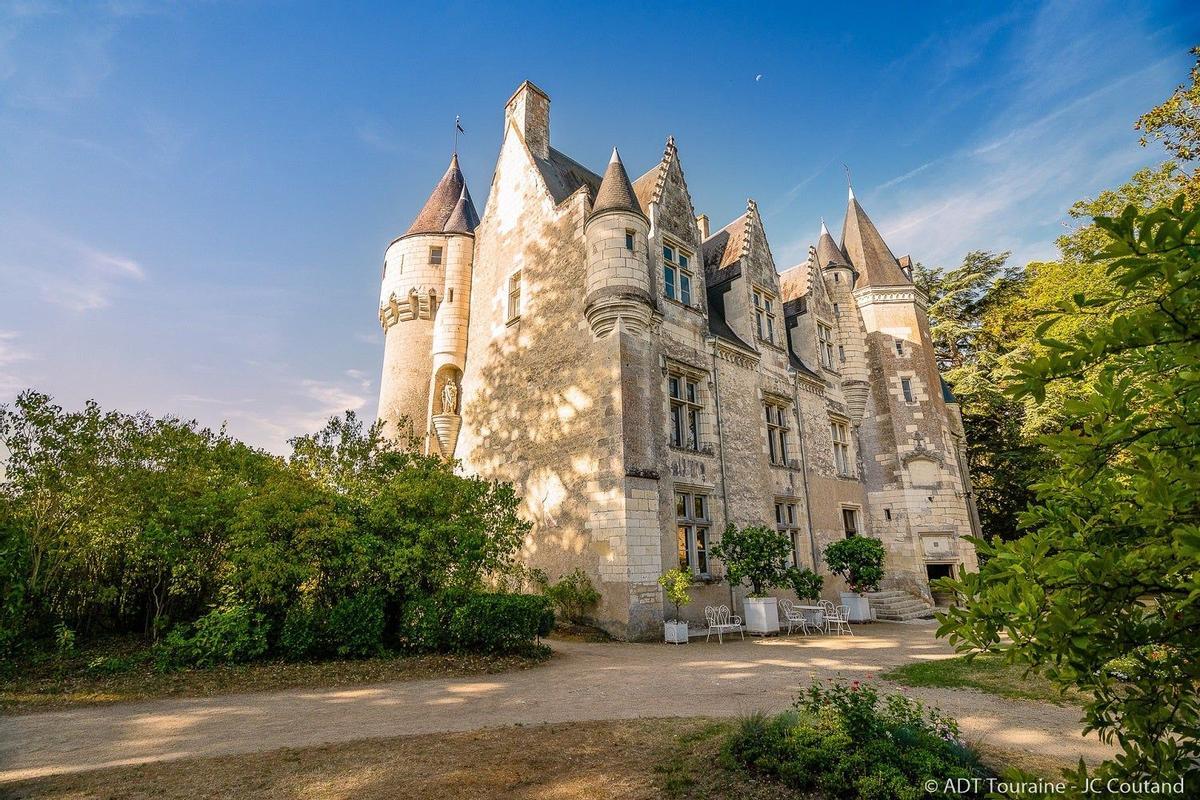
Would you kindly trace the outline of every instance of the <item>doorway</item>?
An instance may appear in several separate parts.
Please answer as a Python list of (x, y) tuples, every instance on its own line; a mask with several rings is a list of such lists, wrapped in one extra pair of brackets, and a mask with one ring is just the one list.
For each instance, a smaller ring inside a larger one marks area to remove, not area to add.
[[(926, 564), (927, 576), (930, 583), (941, 578), (953, 578), (955, 572), (953, 564)], [(954, 593), (936, 588), (931, 585), (931, 592), (936, 605), (940, 607), (948, 607), (954, 603)]]

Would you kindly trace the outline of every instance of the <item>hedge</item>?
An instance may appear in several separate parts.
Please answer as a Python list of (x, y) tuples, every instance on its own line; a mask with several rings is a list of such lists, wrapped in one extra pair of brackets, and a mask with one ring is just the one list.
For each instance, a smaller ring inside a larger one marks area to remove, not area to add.
[(501, 593), (482, 593), (467, 595), (440, 595), (410, 602), (403, 609), (400, 626), (400, 641), (406, 648), (417, 651), (459, 652), (464, 651), (500, 654), (520, 652), (533, 648), (539, 638), (553, 630), (554, 616), (550, 601), (543, 596)]

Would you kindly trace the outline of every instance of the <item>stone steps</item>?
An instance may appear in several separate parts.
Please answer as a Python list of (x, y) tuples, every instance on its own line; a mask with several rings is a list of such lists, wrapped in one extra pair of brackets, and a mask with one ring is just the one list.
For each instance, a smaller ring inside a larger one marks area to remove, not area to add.
[(895, 590), (886, 590), (867, 595), (877, 619), (889, 621), (904, 621), (916, 619), (928, 619), (933, 617), (933, 610), (927, 603), (903, 591)]

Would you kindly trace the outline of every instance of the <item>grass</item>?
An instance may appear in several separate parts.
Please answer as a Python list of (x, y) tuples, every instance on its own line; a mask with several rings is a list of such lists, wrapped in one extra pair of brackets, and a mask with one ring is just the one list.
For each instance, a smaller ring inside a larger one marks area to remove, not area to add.
[(983, 653), (970, 658), (963, 656), (947, 659), (906, 664), (882, 674), (881, 678), (907, 686), (955, 689), (974, 689), (1005, 698), (1036, 701), (1066, 706), (1079, 704), (1079, 694), (1069, 690), (1065, 693), (1052, 683), (1043, 675), (1035, 671), (1026, 672), (1026, 666), (1010, 665), (1002, 655)]
[(720, 752), (724, 739), (736, 722), (693, 718), (587, 722), (509, 727), (467, 732), (379, 739), (310, 748), (150, 764), (26, 781), (4, 787), (10, 797), (46, 800), (88, 800), (117, 797), (162, 800), (235, 797), (253, 800), (280, 798), (380, 800), (398, 797), (424, 797), (454, 800), (467, 798), (585, 800), (636, 800), (642, 798), (772, 800), (797, 797), (781, 785), (752, 777), (733, 767), (722, 766)]
[(366, 659), (295, 663), (276, 661), (164, 672), (155, 670), (149, 648), (139, 638), (114, 636), (63, 656), (52, 652), (37, 652), (7, 666), (0, 678), (0, 716), (130, 701), (174, 697), (202, 697), (233, 693), (267, 691), (299, 687), (336, 687), (374, 683), (495, 673), (532, 667), (544, 661), (544, 656), (431, 655), (382, 657)]

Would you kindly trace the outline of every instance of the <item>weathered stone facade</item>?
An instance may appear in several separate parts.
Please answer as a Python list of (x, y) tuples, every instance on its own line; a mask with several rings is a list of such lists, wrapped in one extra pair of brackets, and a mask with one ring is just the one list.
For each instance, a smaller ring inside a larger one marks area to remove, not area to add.
[[(603, 595), (595, 621), (620, 637), (660, 637), (665, 604), (656, 580), (664, 570), (685, 563), (697, 576), (687, 619), (702, 624), (705, 604), (727, 603), (738, 609), (743, 593), (722, 580), (723, 567), (706, 553), (727, 523), (775, 525), (793, 538), (796, 562), (820, 569), (824, 546), (848, 535), (874, 535), (888, 548), (888, 584), (928, 598), (929, 575), (976, 566), (974, 550), (960, 538), (975, 526), (959, 411), (936, 371), (922, 296), (851, 195), (843, 243), (836, 245), (825, 229), (805, 264), (778, 271), (756, 205), (715, 234), (695, 211), (673, 138), (656, 166), (631, 183), (615, 150), (602, 178), (551, 147), (549, 97), (526, 81), (507, 103), (503, 139), (484, 215), (478, 220), (455, 161), (408, 233), (389, 246), (379, 315), (388, 334), (379, 413), (389, 427), (407, 415), (431, 452), (454, 453), (464, 470), (515, 483), (534, 527), (522, 556), (554, 578), (582, 565)], [(825, 592), (832, 598), (842, 586), (830, 579)]]

